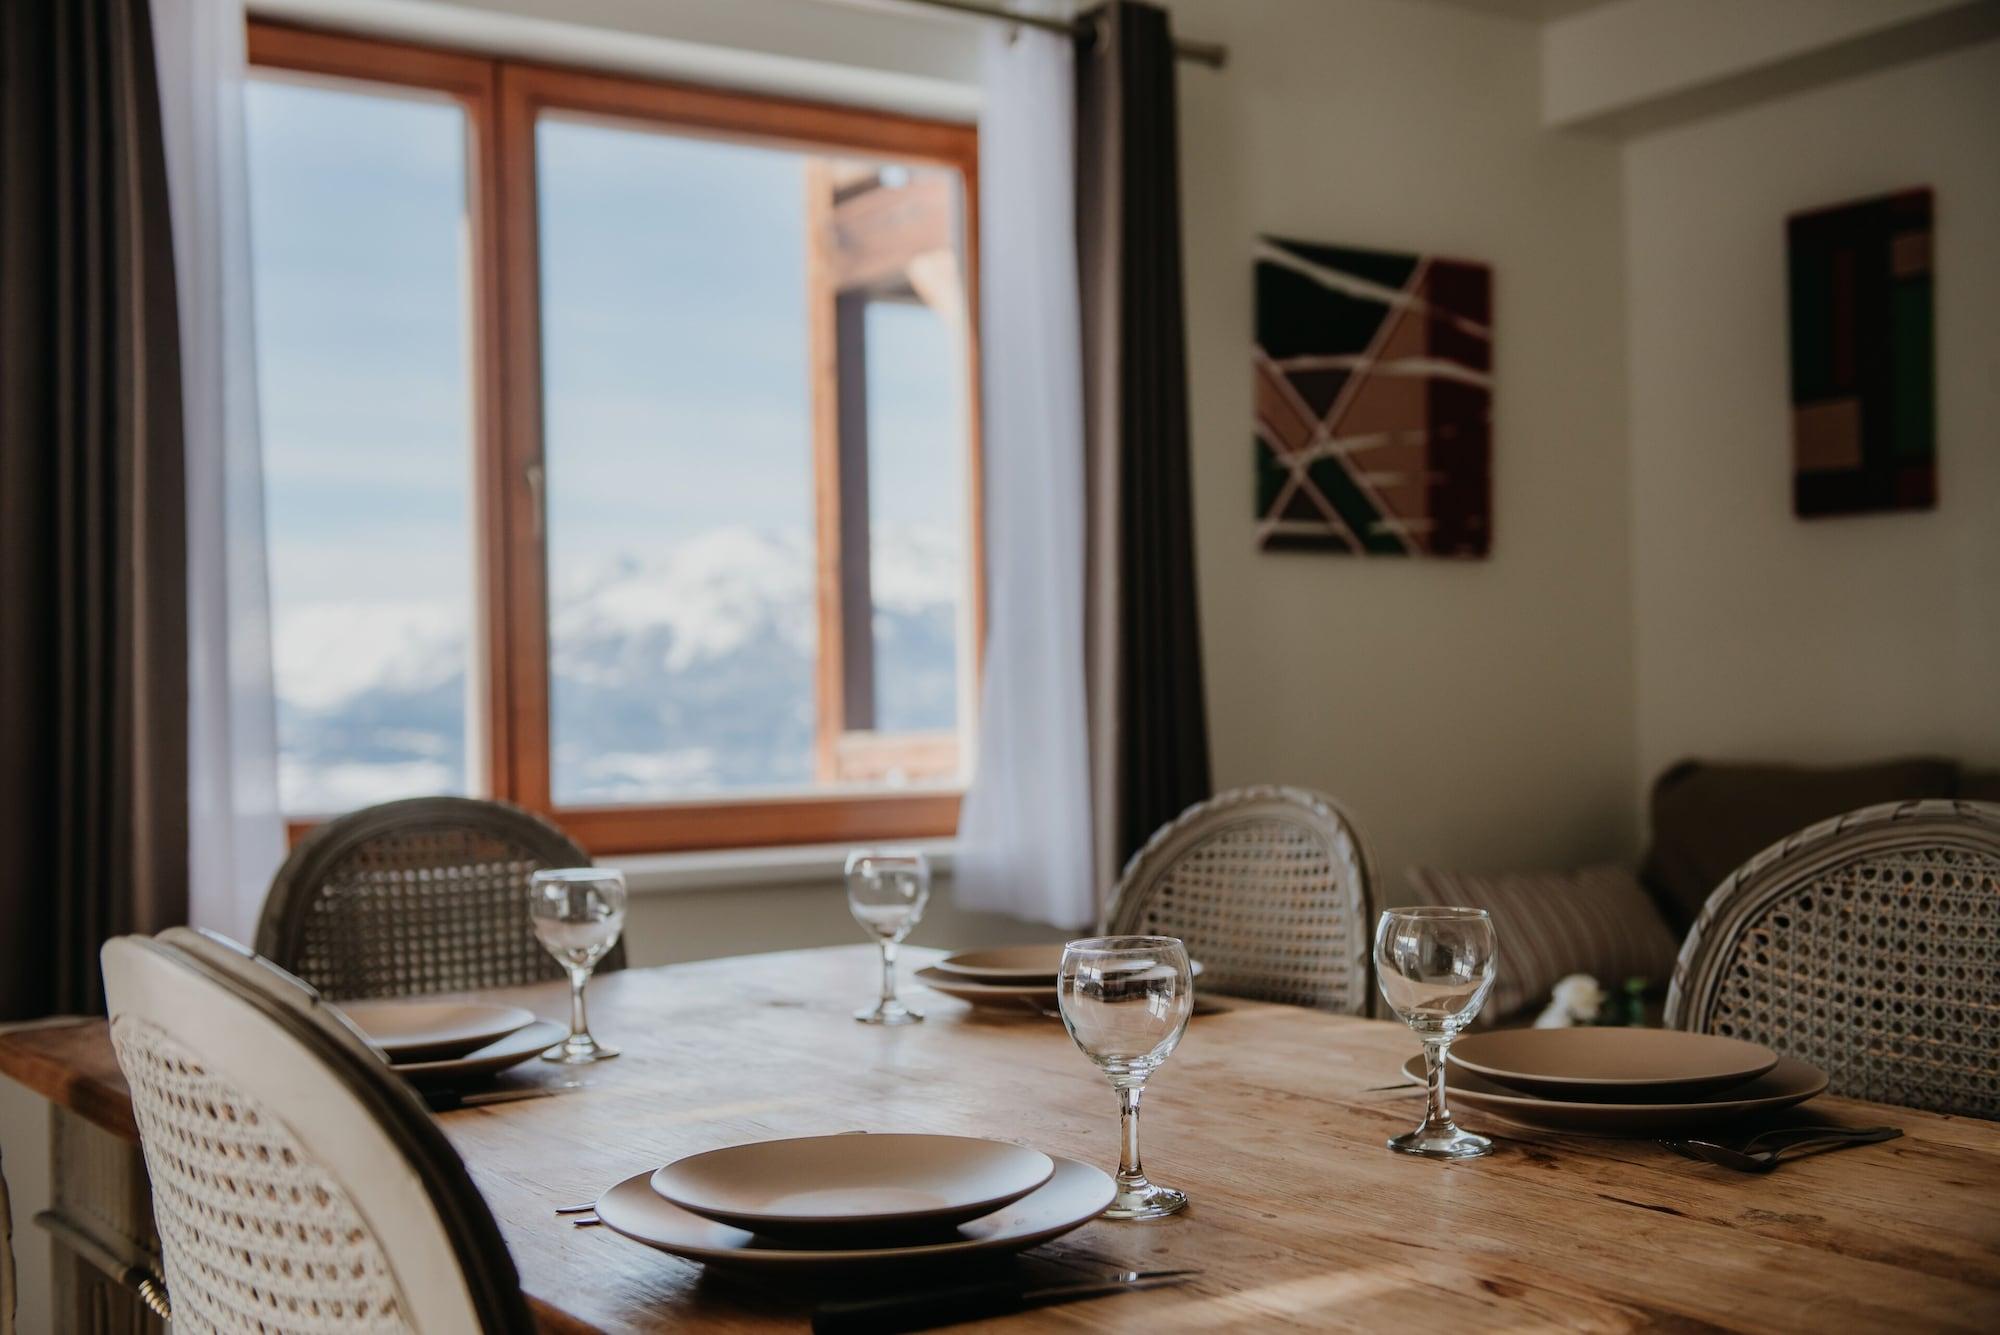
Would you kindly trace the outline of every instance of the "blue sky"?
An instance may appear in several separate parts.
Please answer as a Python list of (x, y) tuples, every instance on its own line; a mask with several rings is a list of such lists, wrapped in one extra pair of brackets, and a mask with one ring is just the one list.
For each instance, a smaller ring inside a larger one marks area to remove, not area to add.
[[(802, 163), (797, 154), (547, 115), (539, 125), (545, 396), (552, 573), (619, 553), (644, 553), (717, 523), (800, 530), (810, 524)], [(299, 80), (258, 78), (249, 90), (252, 223), (275, 598), (466, 599), (469, 595), (469, 400), (465, 119), (443, 98), (368, 95)], [(955, 348), (935, 314), (919, 306), (882, 306), (870, 311), (873, 507), (887, 522), (957, 523), (963, 502), (961, 388)]]

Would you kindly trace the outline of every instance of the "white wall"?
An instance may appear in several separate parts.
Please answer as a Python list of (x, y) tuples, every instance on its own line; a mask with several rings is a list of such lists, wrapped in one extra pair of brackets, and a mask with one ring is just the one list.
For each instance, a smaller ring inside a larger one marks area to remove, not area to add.
[[(1225, 72), (1184, 68), (1180, 78), (1198, 549), (1217, 784), (1286, 781), (1325, 790), (1350, 806), (1364, 825), (1393, 895), (1410, 863), (1476, 868), (1559, 866), (1633, 853), (1629, 491), (1624, 441), (1619, 170), (1617, 145), (1540, 129), (1537, 28), (1503, 18), (1393, 0), (1181, 0), (1172, 7), (1180, 31), (1230, 45)], [(1251, 240), (1258, 233), (1475, 258), (1493, 265), (1496, 333), (1494, 550), (1483, 562), (1412, 561), (1256, 550), (1252, 483)]]
[[(1927, 750), (1991, 763), (2000, 759), (2000, 254), (2000, 43), (1989, 43), (1640, 139), (1627, 146), (1624, 181), (1627, 228), (1638, 761), (1641, 781), (1684, 754), (1834, 761)], [(1934, 189), (1939, 505), (1935, 511), (1801, 521), (1791, 515), (1784, 219), (1793, 211), (1923, 184)]]

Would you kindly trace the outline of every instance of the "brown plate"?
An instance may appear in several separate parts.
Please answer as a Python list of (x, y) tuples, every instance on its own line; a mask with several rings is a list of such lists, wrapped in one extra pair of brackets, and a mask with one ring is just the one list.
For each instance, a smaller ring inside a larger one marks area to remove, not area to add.
[(1065, 946), (1062, 942), (957, 952), (929, 966), (945, 974), (991, 983), (1048, 983), (1051, 987), (1058, 973)]
[(598, 1218), (615, 1232), (675, 1255), (712, 1264), (788, 1270), (839, 1270), (932, 1264), (965, 1258), (968, 1254), (1001, 1254), (1020, 1251), (1089, 1223), (1111, 1203), (1116, 1189), (1110, 1177), (1100, 1170), (1069, 1158), (1055, 1157), (1053, 1174), (1044, 1185), (997, 1211), (956, 1226), (939, 1239), (915, 1244), (844, 1248), (768, 1238), (698, 1216), (659, 1196), (651, 1185), (652, 1173), (640, 1173), (607, 1190), (595, 1205)]
[[(1038, 992), (1052, 992), (1056, 984), (1063, 948), (1059, 945), (1002, 948), (988, 951), (962, 952), (931, 965), (921, 972), (946, 981), (988, 987), (1028, 988)], [(1191, 977), (1199, 978), (1204, 971), (1200, 961), (1190, 961)]]
[(742, 1229), (768, 1233), (849, 1229), (875, 1231), (948, 1226), (986, 1215), (1044, 1185), (1055, 1170), (1050, 1156), (1009, 1142), (923, 1133), (817, 1136), (757, 1142), (695, 1154), (660, 1168), (652, 1178), (653, 1189), (663, 1198), (693, 1213)]
[(533, 1024), (537, 1016), (518, 1006), (399, 999), (348, 1001), (338, 1007), (369, 1041), (396, 1063), (436, 1061), (462, 1056)]
[(1634, 1098), (1655, 1103), (1684, 1094), (1742, 1084), (1774, 1068), (1779, 1056), (1767, 1046), (1732, 1038), (1667, 1029), (1607, 1027), (1574, 1027), (1555, 1029), (1511, 1029), (1461, 1036), (1448, 1050), (1453, 1071), (1464, 1070), (1513, 1088), (1557, 1098), (1609, 1101)]
[[(1753, 1114), (1774, 1111), (1803, 1102), (1825, 1091), (1828, 1077), (1816, 1067), (1782, 1056), (1770, 1071), (1731, 1089), (1700, 1091), (1658, 1103), (1592, 1102), (1546, 1098), (1501, 1085), (1467, 1071), (1452, 1069), (1447, 1076), (1447, 1103), (1470, 1108), (1532, 1127), (1610, 1136), (1651, 1136), (1693, 1129)], [(1412, 1057), (1402, 1069), (1406, 1079), (1421, 1084), (1424, 1077), (1422, 1056)]]
[(984, 982), (944, 972), (933, 966), (915, 970), (914, 977), (931, 990), (965, 1001), (976, 1007), (995, 1008), (1018, 1012), (1055, 1012), (1058, 1008), (1057, 990), (1053, 978), (1043, 982), (1016, 984)]
[(414, 1084), (426, 1087), (451, 1086), (468, 1083), (497, 1073), (532, 1059), (568, 1034), (568, 1025), (557, 1021), (538, 1020), (528, 1026), (469, 1053), (453, 1058), (398, 1064), (391, 1067), (394, 1072)]

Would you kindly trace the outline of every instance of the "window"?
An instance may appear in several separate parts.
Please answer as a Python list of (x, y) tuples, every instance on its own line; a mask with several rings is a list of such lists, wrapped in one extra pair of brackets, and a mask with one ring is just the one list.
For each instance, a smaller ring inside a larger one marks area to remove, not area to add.
[(298, 823), (391, 797), (445, 791), (501, 796), (549, 814), (596, 852), (923, 836), (953, 829), (973, 716), (981, 619), (972, 290), (975, 133), (966, 126), (514, 63), (253, 22), (248, 107), (253, 236), (283, 802)]

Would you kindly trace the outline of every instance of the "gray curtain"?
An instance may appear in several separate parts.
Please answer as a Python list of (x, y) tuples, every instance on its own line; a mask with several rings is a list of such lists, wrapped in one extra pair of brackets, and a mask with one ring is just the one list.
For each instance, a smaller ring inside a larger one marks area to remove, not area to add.
[(1157, 828), (1211, 793), (1191, 505), (1174, 48), (1166, 14), (1154, 5), (1117, 0), (1087, 14), (1077, 49), (1078, 234), (1083, 320), (1089, 522), (1087, 644), (1099, 881), (1109, 887), (1123, 863)]
[(184, 922), (187, 904), (185, 507), (173, 256), (147, 0), (7, 0), (0, 4), (0, 487), (0, 1019), (103, 1007), (97, 950), (108, 936)]

